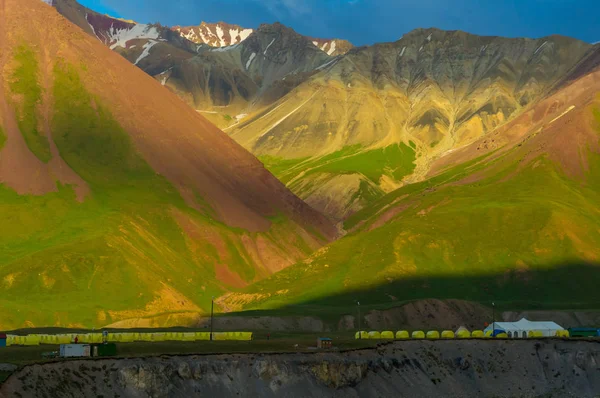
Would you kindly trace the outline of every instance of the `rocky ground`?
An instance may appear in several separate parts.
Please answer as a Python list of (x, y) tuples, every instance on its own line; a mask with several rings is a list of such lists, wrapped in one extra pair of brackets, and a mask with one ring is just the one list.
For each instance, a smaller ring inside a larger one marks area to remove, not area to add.
[(592, 397), (600, 396), (600, 345), (596, 342), (567, 340), (487, 341), (411, 341), (390, 343), (374, 349), (347, 352), (225, 355), (203, 356), (181, 356), (126, 359), (82, 360), (28, 366), (14, 374), (0, 387), (0, 397), (174, 397), (209, 396), (221, 397), (236, 396), (339, 397)]

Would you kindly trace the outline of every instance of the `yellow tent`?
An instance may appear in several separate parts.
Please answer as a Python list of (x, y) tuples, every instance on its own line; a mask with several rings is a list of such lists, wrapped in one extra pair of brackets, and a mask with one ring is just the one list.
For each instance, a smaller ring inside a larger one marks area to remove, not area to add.
[(471, 337), (471, 333), (468, 330), (464, 329), (457, 332), (456, 337), (463, 339), (465, 338), (469, 338)]
[(401, 331), (397, 331), (396, 334), (396, 339), (409, 339), (410, 335), (409, 335), (408, 331), (403, 330)]
[(208, 332), (196, 332), (195, 335), (195, 340), (197, 341), (202, 340), (200, 341), (205, 341), (210, 339), (210, 333)]
[(182, 340), (185, 341), (194, 341), (195, 339), (195, 333), (193, 332), (185, 332), (184, 334), (183, 332)]
[(543, 332), (535, 330), (533, 330), (528, 332), (528, 337), (531, 338), (535, 338), (544, 337), (543, 334)]
[(437, 331), (428, 331), (426, 335), (426, 338), (429, 339), (439, 339), (440, 337), (440, 333)]
[(381, 332), (381, 339), (394, 339), (394, 333), (391, 331), (385, 331)]
[[(368, 334), (369, 333), (365, 331), (355, 332), (355, 339), (367, 339), (369, 338)], [(359, 334), (360, 332), (360, 336)]]
[(425, 337), (425, 333), (422, 331), (413, 331), (411, 335), (412, 338), (415, 339), (424, 339)]
[(152, 341), (158, 342), (162, 341), (166, 341), (167, 338), (166, 333), (162, 333), (151, 333), (151, 337)]
[(242, 341), (248, 341), (252, 339), (252, 333), (250, 332), (230, 332), (227, 337), (229, 340)]
[(39, 345), (40, 343), (40, 339), (39, 335), (31, 334), (28, 335), (23, 337), (23, 345), (30, 346), (35, 345)]
[(508, 334), (506, 333), (499, 333), (494, 337), (499, 338), (508, 338)]
[(475, 330), (471, 333), (471, 337), (474, 338), (483, 338), (484, 336), (484, 334), (482, 330)]
[(371, 331), (368, 333), (369, 339), (381, 339), (381, 333), (377, 331)]
[(568, 338), (570, 337), (569, 332), (568, 330), (557, 330), (555, 334), (556, 337)]
[(447, 330), (443, 330), (441, 334), (441, 338), (446, 339), (451, 339), (455, 338), (455, 334), (453, 331)]

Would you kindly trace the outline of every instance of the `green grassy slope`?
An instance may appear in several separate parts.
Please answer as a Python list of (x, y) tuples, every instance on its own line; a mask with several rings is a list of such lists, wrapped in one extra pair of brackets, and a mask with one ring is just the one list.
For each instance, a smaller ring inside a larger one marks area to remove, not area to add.
[[(342, 210), (330, 213), (331, 217), (343, 218), (344, 213), (351, 213), (353, 206), (361, 208), (375, 202), (385, 194), (379, 185), (383, 176), (395, 181), (400, 181), (415, 170), (415, 150), (411, 146), (401, 143), (378, 149), (364, 149), (360, 145), (348, 146), (339, 151), (320, 157), (312, 158), (284, 159), (266, 155), (259, 158), (268, 169), (300, 197), (319, 208), (318, 204), (311, 203), (311, 197), (325, 197), (340, 204)], [(353, 189), (348, 189), (348, 180), (339, 177), (346, 176), (354, 176), (361, 182)]]
[[(585, 266), (600, 263), (600, 156), (587, 145), (581, 150), (587, 165), (582, 176), (574, 176), (545, 154), (523, 161), (527, 148), (518, 146), (492, 159), (491, 154), (461, 165), (422, 183), (405, 186), (384, 197), (347, 220), (345, 226), (351, 233), (304, 261), (248, 288), (243, 295), (231, 295), (223, 300), (230, 309), (282, 309), (287, 312), (302, 311), (328, 312), (335, 306), (352, 308), (356, 300), (371, 304), (383, 304), (423, 298), (456, 298), (485, 302), (493, 300), (515, 306), (533, 306), (549, 308), (571, 308), (597, 306), (600, 295), (594, 286), (600, 282), (600, 273), (596, 267)], [(600, 117), (595, 107), (597, 137), (594, 142), (600, 142)], [(479, 179), (464, 179), (475, 174), (481, 175)]]
[(17, 97), (17, 115), (19, 128), (30, 150), (41, 160), (45, 162), (49, 161), (51, 157), (49, 144), (47, 138), (38, 129), (38, 106), (41, 100), (42, 90), (38, 81), (38, 71), (39, 67), (37, 59), (33, 51), (25, 45), (21, 45), (17, 50), (14, 56), (14, 60), (18, 66), (13, 73), (9, 85), (11, 90)]
[[(284, 253), (291, 244), (300, 253), (309, 254), (312, 250), (299, 228), (284, 216), (277, 217), (268, 233), (254, 233), (229, 227), (211, 218), (211, 212), (201, 213), (187, 206), (176, 189), (163, 177), (157, 174), (135, 150), (129, 136), (111, 114), (107, 105), (87, 91), (80, 77), (84, 69), (59, 60), (53, 70), (51, 129), (60, 155), (71, 168), (85, 180), (91, 191), (82, 202), (78, 201), (72, 187), (57, 183), (58, 191), (39, 196), (19, 195), (6, 185), (0, 184), (0, 285), (1, 329), (26, 326), (76, 325), (96, 327), (127, 319), (161, 316), (161, 324), (185, 323), (180, 314), (192, 316), (208, 311), (211, 297), (266, 276), (270, 273), (248, 251), (246, 243), (260, 241), (262, 245), (275, 247)], [(203, 234), (200, 238), (187, 232), (182, 225), (183, 219)], [(32, 50), (22, 46), (15, 55), (16, 59), (33, 56)], [(20, 128), (25, 137), (34, 131), (31, 124), (21, 122)], [(35, 80), (37, 62), (28, 64), (28, 77)], [(42, 146), (34, 146), (28, 141), (31, 150), (40, 156)], [(218, 276), (218, 266), (226, 266), (225, 276)], [(30, 109), (21, 114), (25, 121), (34, 112)], [(13, 94), (21, 92), (20, 85), (12, 85)], [(4, 143), (5, 136), (0, 125), (0, 144)], [(38, 87), (34, 80), (29, 86)]]

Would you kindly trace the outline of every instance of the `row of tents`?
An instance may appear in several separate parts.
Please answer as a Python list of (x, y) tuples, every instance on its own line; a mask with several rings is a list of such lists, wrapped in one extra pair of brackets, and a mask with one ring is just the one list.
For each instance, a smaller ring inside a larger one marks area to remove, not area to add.
[[(498, 333), (493, 334), (491, 330), (489, 331), (477, 330), (471, 331), (462, 328), (454, 332), (448, 329), (441, 332), (435, 330), (427, 331), (427, 332), (418, 330), (411, 333), (405, 330), (395, 332), (391, 331), (361, 331), (355, 333), (355, 339), (386, 340), (428, 339), (432, 340), (437, 339), (448, 339), (489, 338), (493, 337), (498, 338), (510, 338), (507, 333)], [(557, 330), (553, 336), (549, 336), (541, 331), (536, 330), (532, 330), (527, 333), (527, 338), (554, 337), (561, 337), (565, 338), (570, 336), (568, 330)]]
[[(91, 344), (104, 342), (103, 333), (93, 333), (77, 334), (72, 333), (68, 334), (58, 334), (54, 335), (44, 334), (31, 334), (23, 336), (11, 335), (7, 335), (6, 346), (12, 346), (17, 345), (28, 346), (44, 344), (56, 345), (65, 344), (70, 344), (75, 342)], [(206, 341), (211, 340), (211, 332), (156, 332), (152, 333), (108, 333), (106, 337), (106, 342), (116, 343), (137, 342), (187, 341)], [(212, 332), (212, 339), (218, 341), (247, 341), (252, 340), (252, 332)]]

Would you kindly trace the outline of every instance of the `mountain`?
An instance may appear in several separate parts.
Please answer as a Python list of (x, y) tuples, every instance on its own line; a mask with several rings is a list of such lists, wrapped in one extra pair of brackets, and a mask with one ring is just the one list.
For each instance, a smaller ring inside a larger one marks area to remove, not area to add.
[(227, 47), (207, 49), (200, 49), (197, 55), (182, 62), (164, 75), (164, 84), (194, 108), (201, 112), (219, 127), (229, 127), (237, 123), (247, 115), (246, 111), (253, 107), (261, 109), (282, 97), (318, 71), (318, 68), (330, 62), (331, 58), (312, 44), (307, 38), (280, 24), (262, 25), (245, 40), (238, 44)]
[(329, 39), (309, 38), (314, 45), (331, 56), (344, 55), (354, 47), (350, 42), (346, 40), (336, 39)]
[(341, 220), (404, 184), (422, 180), (429, 171), (432, 161), (448, 152), (469, 144), (514, 118), (545, 95), (573, 68), (582, 61), (591, 48), (589, 44), (565, 37), (555, 36), (539, 39), (512, 39), (477, 36), (458, 31), (443, 31), (435, 29), (417, 29), (396, 42), (352, 49), (344, 56), (333, 59), (308, 79), (271, 105), (253, 112), (240, 123), (226, 130), (233, 138), (254, 153), (294, 192), (314, 207), (335, 218)]
[(336, 53), (351, 48), (351, 43), (339, 40), (309, 39), (278, 23), (271, 25), (261, 25), (257, 30), (247, 29), (221, 22), (214, 24), (203, 23), (197, 27), (180, 27), (167, 28), (158, 24), (148, 25), (110, 17), (90, 10), (73, 0), (55, 0), (54, 5), (60, 13), (91, 35), (95, 37), (165, 85), (219, 127), (231, 127), (247, 115), (246, 109), (257, 104), (260, 108), (280, 98), (306, 79), (331, 59), (325, 52)]
[(206, 44), (212, 47), (224, 47), (239, 44), (249, 36), (255, 30), (243, 28), (237, 25), (228, 24), (224, 22), (219, 22), (214, 24), (203, 22), (198, 26), (187, 26), (189, 27), (175, 26), (171, 28), (183, 37), (197, 44)]
[[(249, 29), (223, 22), (213, 23), (202, 22), (199, 26), (190, 26), (184, 27), (175, 25), (172, 29), (180, 34), (185, 38), (197, 44), (206, 44), (212, 47), (226, 47), (239, 44), (251, 35), (255, 29)], [(338, 39), (327, 39), (307, 37), (316, 47), (331, 56), (336, 56), (345, 54), (354, 47), (349, 41)]]
[(81, 5), (75, 0), (54, 0), (53, 6), (64, 16), (86, 32), (99, 40), (107, 46), (127, 59), (152, 76), (159, 74), (168, 70), (181, 62), (194, 56), (198, 50), (198, 45), (184, 38), (176, 32), (159, 24), (141, 24), (134, 21), (115, 18), (95, 12)]
[(404, 186), (382, 197), (352, 216), (345, 222), (346, 236), (322, 249), (309, 258), (241, 291), (227, 294), (218, 301), (223, 310), (275, 309), (280, 313), (311, 313), (315, 315), (355, 314), (357, 300), (362, 306), (387, 308), (409, 300), (434, 298), (441, 299), (459, 298), (512, 309), (521, 308), (559, 309), (595, 308), (600, 297), (595, 287), (600, 281), (600, 211), (600, 65), (600, 46), (586, 55), (586, 60), (568, 73), (564, 82), (549, 95), (523, 111), (511, 121), (455, 151), (446, 153), (431, 163), (428, 173), (422, 182)]
[(0, 228), (0, 306), (3, 310), (0, 329), (27, 326), (97, 326), (135, 322), (147, 325), (184, 324), (210, 309), (210, 297), (250, 284), (300, 260), (334, 238), (337, 232), (328, 220), (292, 194), (253, 156), (148, 75), (58, 14), (53, 8), (38, 0), (3, 0), (0, 21), (0, 214), (4, 228)]
[[(262, 26), (238, 44), (216, 48), (203, 45), (169, 63), (174, 58), (153, 50), (139, 65), (254, 154), (295, 193), (316, 209), (336, 220), (341, 221), (402, 185), (423, 180), (436, 158), (471, 143), (513, 119), (558, 86), (571, 70), (583, 61), (592, 48), (589, 44), (563, 36), (551, 36), (539, 39), (512, 39), (472, 35), (464, 32), (420, 29), (410, 32), (396, 42), (356, 48), (342, 41), (307, 38), (280, 24)], [(206, 29), (205, 38), (215, 44), (213, 32), (222, 44), (231, 44), (225, 37), (228, 28), (230, 38), (242, 29), (234, 26), (202, 24)], [(140, 56), (135, 53), (128, 59)]]

